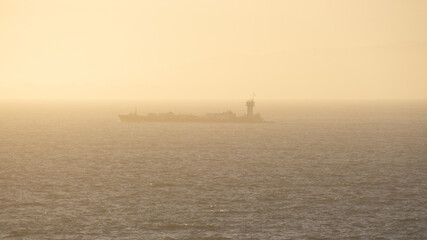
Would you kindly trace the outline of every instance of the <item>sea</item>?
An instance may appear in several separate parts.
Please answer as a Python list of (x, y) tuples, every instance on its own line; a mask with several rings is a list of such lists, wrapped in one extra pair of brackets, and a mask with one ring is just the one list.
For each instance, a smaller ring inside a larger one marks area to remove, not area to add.
[(139, 100), (126, 102), (68, 101), (4, 101), (0, 102), (0, 239), (261, 239), (427, 239), (427, 101), (324, 101), (318, 102), (273, 100), (266, 102), (258, 100), (255, 109), (268, 122), (252, 124), (240, 123), (121, 123), (116, 115), (133, 112), (136, 105), (140, 114), (152, 112), (203, 113), (230, 110), (244, 115), (245, 105), (238, 101), (149, 101)]

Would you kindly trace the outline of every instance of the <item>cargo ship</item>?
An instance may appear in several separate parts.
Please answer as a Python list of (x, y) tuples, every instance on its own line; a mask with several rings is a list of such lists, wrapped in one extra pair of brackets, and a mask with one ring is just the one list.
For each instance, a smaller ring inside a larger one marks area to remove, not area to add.
[(238, 116), (232, 111), (227, 111), (219, 113), (209, 113), (204, 116), (191, 115), (181, 114), (175, 114), (171, 112), (158, 114), (150, 113), (146, 115), (138, 115), (136, 108), (134, 113), (130, 113), (126, 115), (119, 115), (119, 119), (123, 122), (208, 122), (206, 123), (212, 122), (225, 123), (229, 122), (240, 123), (258, 123), (265, 122), (262, 117), (258, 114), (254, 114), (253, 110), (255, 106), (255, 102), (253, 97), (246, 102), (247, 111), (246, 115)]

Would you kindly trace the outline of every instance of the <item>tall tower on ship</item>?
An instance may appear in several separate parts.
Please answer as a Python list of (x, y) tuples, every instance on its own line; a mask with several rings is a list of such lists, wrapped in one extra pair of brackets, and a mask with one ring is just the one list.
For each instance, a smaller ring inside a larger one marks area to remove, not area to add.
[(247, 116), (249, 117), (253, 117), (253, 109), (255, 105), (254, 98), (254, 94), (251, 99), (246, 102), (247, 110)]

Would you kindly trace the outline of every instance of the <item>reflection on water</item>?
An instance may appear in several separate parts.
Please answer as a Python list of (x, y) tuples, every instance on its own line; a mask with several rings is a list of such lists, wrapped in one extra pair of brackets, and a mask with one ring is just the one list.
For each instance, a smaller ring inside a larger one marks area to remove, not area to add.
[(424, 106), (410, 112), (406, 106), (399, 111), (388, 111), (386, 107), (357, 110), (323, 108), (289, 111), (282, 110), (277, 106), (265, 106), (263, 116), (276, 122), (271, 124), (150, 123), (130, 124), (117, 122), (117, 109), (84, 111), (77, 107), (54, 111), (43, 107), (22, 112), (10, 107), (3, 108), (0, 126), (0, 238), (35, 239), (39, 238), (58, 239), (295, 239), (307, 238), (334, 239), (350, 238), (423, 239), (427, 233), (427, 116)]

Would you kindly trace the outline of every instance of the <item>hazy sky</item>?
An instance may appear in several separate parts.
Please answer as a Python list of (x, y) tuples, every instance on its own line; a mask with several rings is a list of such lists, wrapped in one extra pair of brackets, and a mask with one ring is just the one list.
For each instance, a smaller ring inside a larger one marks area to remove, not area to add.
[(247, 98), (254, 90), (259, 97), (272, 98), (333, 99), (352, 98), (427, 98), (427, 1), (421, 0), (284, 0), (278, 1), (254, 0), (191, 0), (145, 0), (0, 0), (0, 99), (63, 98), (82, 99), (116, 98)]

